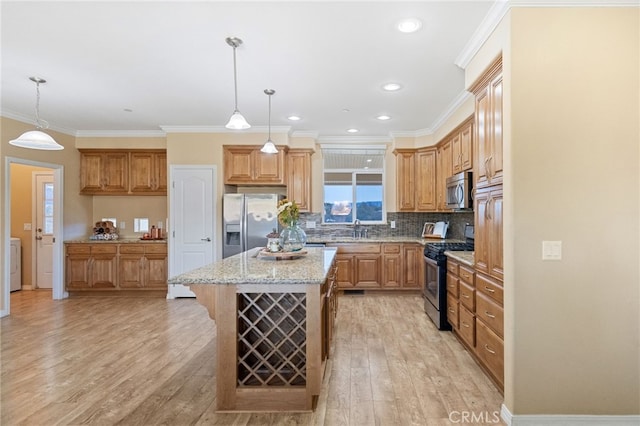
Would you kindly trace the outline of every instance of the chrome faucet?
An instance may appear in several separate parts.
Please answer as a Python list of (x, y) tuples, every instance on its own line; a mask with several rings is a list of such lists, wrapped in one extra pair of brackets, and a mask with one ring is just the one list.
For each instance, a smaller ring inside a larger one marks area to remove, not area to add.
[(353, 238), (360, 238), (361, 236), (360, 226), (360, 222), (359, 219), (356, 219), (354, 223)]

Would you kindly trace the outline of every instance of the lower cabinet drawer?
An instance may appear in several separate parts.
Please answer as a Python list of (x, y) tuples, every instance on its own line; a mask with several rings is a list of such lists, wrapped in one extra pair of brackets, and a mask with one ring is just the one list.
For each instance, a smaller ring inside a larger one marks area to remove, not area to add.
[(450, 273), (447, 273), (446, 277), (447, 287), (447, 291), (453, 295), (454, 297), (458, 298), (459, 294), (458, 293), (458, 278), (454, 275)]
[(478, 291), (483, 293), (496, 302), (503, 305), (503, 286), (493, 279), (485, 276), (481, 274), (476, 274), (476, 284), (475, 286)]
[(462, 338), (472, 349), (475, 345), (475, 318), (473, 314), (467, 310), (464, 306), (459, 306), (459, 334)]
[(476, 353), (502, 387), (504, 384), (504, 347), (503, 340), (487, 327), (480, 319), (476, 318)]
[(450, 294), (447, 294), (447, 317), (448, 321), (453, 328), (458, 329), (459, 320), (458, 317), (458, 311), (459, 309), (458, 304), (458, 300)]
[(482, 293), (478, 292), (476, 296), (476, 315), (498, 335), (503, 338), (504, 322), (503, 318), (504, 314), (503, 308), (495, 303)]
[(459, 302), (472, 312), (475, 308), (475, 289), (469, 286), (460, 280), (459, 283)]

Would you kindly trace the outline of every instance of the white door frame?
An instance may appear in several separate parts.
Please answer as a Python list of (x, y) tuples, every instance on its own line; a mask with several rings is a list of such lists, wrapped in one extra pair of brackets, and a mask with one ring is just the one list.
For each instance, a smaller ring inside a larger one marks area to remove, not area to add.
[(64, 267), (63, 244), (64, 238), (63, 231), (63, 204), (64, 178), (64, 165), (48, 163), (13, 157), (5, 157), (5, 171), (4, 182), (5, 186), (4, 213), (5, 222), (4, 227), (4, 252), (2, 280), (0, 284), (0, 288), (3, 294), (3, 306), (0, 306), (0, 317), (9, 315), (10, 311), (10, 246), (11, 224), (11, 164), (19, 164), (52, 169), (54, 177), (54, 183), (56, 190), (54, 194), (54, 208), (57, 214), (54, 220), (54, 232), (56, 239), (53, 249), (53, 272), (52, 299), (62, 299), (68, 297), (68, 293), (64, 291), (63, 280)]

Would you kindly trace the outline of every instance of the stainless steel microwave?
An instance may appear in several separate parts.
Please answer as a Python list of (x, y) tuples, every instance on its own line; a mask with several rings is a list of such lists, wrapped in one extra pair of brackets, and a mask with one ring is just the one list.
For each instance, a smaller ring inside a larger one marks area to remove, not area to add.
[(472, 188), (472, 172), (461, 172), (446, 179), (446, 207), (450, 209), (459, 210), (469, 210), (473, 209)]

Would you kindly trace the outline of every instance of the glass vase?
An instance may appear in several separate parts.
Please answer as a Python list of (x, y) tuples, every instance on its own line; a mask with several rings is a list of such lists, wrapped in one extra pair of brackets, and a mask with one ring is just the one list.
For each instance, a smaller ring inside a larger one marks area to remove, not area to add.
[(293, 252), (301, 250), (305, 246), (307, 239), (305, 231), (295, 222), (292, 222), (281, 231), (280, 236), (280, 245), (284, 252)]

